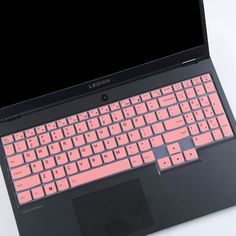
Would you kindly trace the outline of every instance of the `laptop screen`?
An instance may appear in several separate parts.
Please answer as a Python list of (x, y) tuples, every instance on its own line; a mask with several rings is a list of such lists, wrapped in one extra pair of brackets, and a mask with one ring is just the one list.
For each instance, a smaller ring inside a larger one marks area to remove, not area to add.
[(0, 107), (2, 107), (82, 83), (107, 75), (146, 63), (196, 47), (204, 44), (200, 13), (199, 0), (165, 1), (156, 1), (154, 6), (147, 2), (140, 4), (136, 2), (134, 6), (129, 10), (127, 5), (121, 6), (117, 6), (113, 4), (102, 11), (92, 12), (91, 9), (80, 9), (81, 12), (86, 12), (86, 18), (78, 12), (78, 16), (67, 19), (67, 22), (77, 20), (73, 23), (73, 27), (61, 20), (50, 19), (46, 22), (41, 19), (36, 20), (33, 22), (28, 19), (22, 19), (22, 21), (12, 23), (11, 34), (9, 41), (8, 55), (4, 62), (4, 66), (7, 71), (4, 81), (4, 91), (8, 91), (8, 96), (1, 94), (0, 103)]

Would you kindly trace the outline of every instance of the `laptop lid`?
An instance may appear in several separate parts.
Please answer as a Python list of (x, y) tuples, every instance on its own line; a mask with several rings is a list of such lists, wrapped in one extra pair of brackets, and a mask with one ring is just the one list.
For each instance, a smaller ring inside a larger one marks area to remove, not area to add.
[[(77, 96), (81, 96), (125, 82), (139, 78), (156, 71), (180, 64), (186, 61), (204, 58), (209, 56), (203, 5), (203, 0), (197, 0), (171, 1), (160, 1), (153, 5), (149, 3), (137, 4), (130, 9), (126, 5), (114, 6), (107, 6), (106, 10), (93, 12), (90, 8), (82, 10), (87, 13), (79, 17), (72, 17), (66, 21), (56, 22), (50, 16), (44, 21), (36, 16), (33, 22), (22, 18), (19, 22), (15, 21), (11, 23), (9, 42), (9, 51), (4, 64), (6, 72), (2, 89), (7, 92), (8, 96), (1, 92), (0, 99), (0, 119), (4, 121), (10, 117), (60, 102)], [(69, 25), (76, 18), (77, 24)]]

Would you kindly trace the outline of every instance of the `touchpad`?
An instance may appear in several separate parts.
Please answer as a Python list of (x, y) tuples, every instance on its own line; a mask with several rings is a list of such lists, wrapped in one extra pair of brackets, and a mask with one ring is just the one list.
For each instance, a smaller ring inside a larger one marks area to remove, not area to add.
[(153, 225), (153, 221), (147, 201), (145, 197), (143, 189), (139, 180), (137, 179), (110, 187), (97, 192), (74, 199), (72, 201), (77, 217), (82, 236), (95, 236), (99, 235), (108, 236), (119, 236), (126, 235), (130, 233)]

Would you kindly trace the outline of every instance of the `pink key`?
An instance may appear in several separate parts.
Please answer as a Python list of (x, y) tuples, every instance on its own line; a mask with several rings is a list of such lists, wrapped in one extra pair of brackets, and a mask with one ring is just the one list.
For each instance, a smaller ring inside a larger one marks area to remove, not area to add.
[(196, 92), (198, 96), (201, 96), (205, 94), (206, 93), (203, 85), (199, 85), (195, 87)]
[(138, 144), (140, 151), (147, 151), (151, 149), (151, 148), (150, 144), (148, 140), (143, 140), (139, 142), (138, 143)]
[(146, 101), (150, 99), (151, 99), (151, 94), (148, 92), (141, 95), (141, 97), (142, 101)]
[(171, 95), (168, 95), (161, 97), (158, 99), (159, 101), (160, 106), (163, 107), (172, 105), (176, 103), (177, 103), (177, 102), (176, 98), (174, 94), (169, 94)]
[(42, 182), (45, 183), (51, 182), (53, 180), (53, 176), (52, 175), (51, 170), (43, 172), (40, 174)]
[(59, 179), (65, 176), (64, 166), (63, 168), (62, 166), (57, 168), (56, 168), (52, 170), (53, 174), (55, 179)]
[(154, 100), (147, 101), (146, 104), (148, 108), (149, 111), (157, 110), (159, 107), (159, 106), (156, 99), (152, 99)]
[(180, 91), (176, 93), (176, 96), (179, 102), (185, 101), (187, 98), (184, 91)]
[(204, 82), (208, 82), (212, 80), (211, 76), (208, 72), (208, 74), (202, 75), (201, 77), (203, 81)]
[(64, 136), (61, 129), (57, 129), (57, 130), (52, 131), (51, 134), (53, 141), (57, 141), (60, 140), (64, 138)]
[(56, 122), (51, 122), (47, 124), (46, 123), (47, 130), (50, 131), (51, 131), (57, 128)]
[(131, 98), (131, 102), (132, 104), (136, 104), (140, 102), (141, 102), (141, 100), (139, 96), (135, 96)]
[(106, 114), (99, 117), (99, 118), (102, 125), (108, 125), (112, 123), (112, 121), (110, 115), (111, 114)]
[(89, 117), (87, 112), (83, 112), (83, 113), (78, 114), (78, 117), (80, 121), (82, 121), (88, 119)]
[(196, 149), (192, 148), (194, 149), (191, 149), (184, 151), (184, 155), (186, 160), (189, 161), (195, 160), (198, 159), (198, 155)]
[(90, 117), (93, 118), (91, 117), (95, 117), (99, 115), (99, 112), (97, 108), (93, 109), (88, 112)]
[(195, 119), (192, 113), (187, 113), (189, 114), (185, 114), (184, 116), (187, 123), (187, 124), (191, 124), (191, 123), (195, 122)]
[(165, 95), (173, 92), (173, 90), (171, 86), (167, 86), (161, 89), (163, 95)]
[(45, 185), (44, 184), (44, 188), (46, 195), (50, 195), (56, 193), (57, 191), (55, 184), (56, 183), (50, 183)]
[(34, 187), (41, 184), (41, 182), (39, 176), (40, 175), (32, 175), (34, 176), (27, 177), (20, 180), (14, 182), (15, 189), (17, 192), (26, 190), (27, 189)]
[(80, 157), (80, 155), (78, 149), (75, 149), (68, 151), (67, 154), (69, 158), (70, 161), (74, 161), (79, 159)]
[(138, 116), (140, 117), (135, 117), (133, 120), (134, 125), (136, 128), (141, 127), (145, 125), (145, 122), (143, 116)]
[(215, 119), (217, 118), (211, 118), (213, 119), (209, 119), (208, 122), (209, 125), (211, 129), (214, 129), (219, 127), (218, 124), (217, 120)]
[(70, 180), (71, 187), (73, 187), (88, 183), (93, 181), (98, 180), (105, 177), (113, 175), (123, 171), (129, 170), (131, 167), (128, 159), (124, 159), (119, 161), (108, 164), (104, 166), (98, 167), (94, 169), (69, 177), (69, 182)]
[(171, 158), (173, 165), (179, 165), (184, 163), (185, 161), (182, 153), (177, 153), (179, 154), (172, 155)]
[(162, 95), (160, 89), (157, 89), (153, 91), (152, 90), (151, 94), (153, 98), (154, 98), (158, 97)]
[(217, 129), (212, 131), (213, 136), (216, 141), (223, 139), (223, 137), (222, 133), (220, 129)]
[(199, 146), (207, 145), (208, 144), (212, 142), (213, 142), (213, 138), (210, 132), (209, 132), (193, 137), (193, 139), (194, 145), (198, 147)]
[(26, 165), (12, 169), (11, 171), (11, 175), (13, 180), (28, 176), (29, 175), (31, 174), (30, 166), (28, 164)]
[(185, 125), (185, 120), (184, 122), (183, 116), (178, 116), (180, 117), (173, 118), (165, 121), (164, 123), (166, 130), (171, 130), (177, 128), (178, 128)]
[(215, 88), (214, 84), (212, 83), (214, 82), (207, 82), (209, 83), (205, 83), (205, 85), (204, 85), (206, 90), (208, 93), (216, 91)]
[(195, 110), (200, 108), (200, 105), (198, 99), (193, 99), (195, 100), (191, 100), (190, 103), (192, 109)]
[(187, 80), (182, 82), (184, 88), (188, 88), (192, 86), (191, 80)]
[(16, 141), (24, 139), (24, 132), (17, 132), (19, 133), (16, 133), (15, 132), (14, 137)]
[(181, 109), (183, 113), (189, 112), (191, 110), (188, 102), (184, 102), (180, 104)]
[(108, 105), (107, 105), (100, 107), (99, 110), (101, 114), (104, 114), (109, 112), (110, 110)]
[(130, 160), (132, 167), (137, 167), (143, 165), (143, 161), (142, 160), (141, 155), (135, 155), (137, 156), (132, 156), (130, 159)]
[(156, 111), (157, 116), (159, 120), (163, 120), (169, 118), (169, 116), (167, 110), (168, 109), (164, 109)]
[(196, 94), (193, 88), (189, 88), (185, 90), (186, 94), (189, 99), (196, 97)]
[(226, 115), (222, 115), (218, 117), (218, 120), (221, 127), (224, 135), (225, 137), (229, 137), (233, 136), (233, 133), (227, 118)]
[(90, 168), (89, 160), (86, 158), (87, 159), (79, 160), (77, 163), (80, 171), (82, 171), (86, 170)]
[(195, 124), (193, 124), (189, 126), (189, 128), (191, 135), (195, 135), (199, 134), (199, 130), (197, 125)]
[(183, 128), (181, 128), (167, 133), (163, 134), (164, 139), (166, 143), (175, 142), (179, 140), (183, 139), (189, 136), (189, 132), (187, 128), (185, 127)]
[(90, 129), (95, 129), (99, 127), (100, 127), (100, 125), (98, 119), (99, 118), (93, 118), (87, 121), (88, 123), (89, 130)]
[[(103, 139), (108, 137), (109, 136), (109, 132), (107, 127), (103, 127), (105, 128), (98, 129), (97, 132), (99, 139)], [(118, 130), (119, 128), (119, 124), (116, 124), (114, 127), (115, 130), (116, 126)]]
[(167, 148), (169, 155), (171, 155), (181, 152), (181, 147), (180, 149), (179, 143), (173, 143), (175, 144), (171, 144), (167, 146)]
[(39, 138), (41, 145), (47, 144), (51, 142), (51, 138), (49, 133), (46, 133), (39, 135)]
[(7, 158), (8, 163), (9, 167), (14, 168), (12, 167), (16, 167), (24, 163), (24, 158), (23, 160), (22, 154), (20, 154)]
[(75, 147), (77, 147), (81, 146), (85, 144), (85, 140), (83, 135), (79, 135), (75, 137), (73, 137), (73, 142)]
[(112, 151), (108, 151), (110, 152), (106, 152), (102, 154), (102, 158), (104, 162), (104, 163), (108, 163), (114, 161), (115, 159), (114, 155)]
[(200, 97), (199, 99), (202, 107), (210, 105), (209, 100), (207, 96), (202, 96), (204, 97)]
[(41, 126), (36, 127), (36, 133), (39, 134), (46, 132), (46, 126), (45, 125), (41, 125)]
[(150, 112), (152, 113), (148, 113), (144, 115), (145, 119), (147, 124), (151, 124), (156, 122), (157, 120), (156, 116), (154, 112)]
[(64, 118), (57, 121), (58, 128), (59, 127), (63, 127), (67, 125), (67, 120)]
[(45, 159), (44, 158), (43, 162), (45, 169), (50, 169), (56, 166), (56, 164), (54, 158), (55, 157), (50, 157)]
[(122, 122), (121, 121), (121, 126), (123, 131), (128, 131), (133, 129), (133, 125), (131, 121), (132, 120), (127, 120)]
[(82, 156), (82, 157), (86, 157), (92, 155), (92, 150), (90, 145), (86, 145), (88, 146), (85, 146), (81, 148), (80, 147), (80, 152)]
[(128, 135), (131, 142), (133, 142), (137, 141), (141, 139), (140, 132), (137, 130), (135, 130), (130, 132), (129, 131)]
[(196, 110), (198, 111), (194, 111), (194, 115), (197, 121), (204, 120), (205, 118), (204, 114), (203, 114), (202, 110)]
[[(55, 156), (55, 157), (57, 164), (58, 165), (62, 165), (68, 163), (68, 159), (66, 153), (62, 153)], [(72, 152), (71, 150), (70, 152)]]
[(113, 138), (111, 138), (104, 140), (104, 142), (106, 149), (112, 149), (116, 147), (117, 146), (116, 143), (115, 138), (111, 137)]
[(120, 107), (119, 102), (115, 102), (115, 103), (110, 104), (110, 108), (112, 112), (113, 111), (120, 109)]
[(160, 123), (157, 123), (153, 125), (152, 126), (154, 133), (155, 134), (160, 134), (164, 132), (165, 130), (162, 122), (158, 122)]
[(181, 83), (177, 83), (173, 85), (174, 91), (178, 91), (182, 89), (183, 88)]
[[(76, 124), (75, 125), (77, 132), (78, 133), (83, 133), (87, 131), (88, 129), (85, 121), (81, 121), (83, 122), (80, 122)], [(96, 118), (95, 118), (93, 119), (98, 119)], [(89, 122), (92, 123), (92, 121)]]
[(122, 100), (120, 103), (121, 107), (123, 108), (131, 105), (130, 100), (128, 99), (124, 99), (126, 100)]
[(69, 125), (71, 126), (64, 127), (63, 129), (65, 136), (66, 137), (70, 137), (76, 134), (76, 133), (75, 129), (73, 125)]
[(218, 114), (216, 115), (223, 113), (224, 111), (222, 105), (218, 96), (217, 93), (212, 93), (214, 94), (210, 94), (209, 96), (212, 106), (214, 110), (215, 114)]
[(48, 150), (46, 146), (42, 147), (36, 149), (36, 153), (38, 158), (43, 158), (49, 155)]
[(147, 108), (145, 104), (146, 103), (141, 103), (136, 105), (135, 104), (135, 108), (138, 115), (142, 114), (147, 112)]
[(78, 119), (76, 115), (73, 115), (67, 118), (68, 119), (68, 123), (71, 124), (77, 123), (78, 121)]
[(103, 163), (100, 155), (98, 155), (90, 157), (90, 162), (92, 166), (92, 167), (96, 167), (102, 165)]
[(32, 197), (30, 191), (26, 191), (24, 192), (19, 193), (17, 194), (18, 200), (20, 205), (21, 203), (21, 205), (29, 202), (32, 201)]
[(97, 136), (95, 131), (90, 131), (92, 132), (85, 133), (85, 135), (84, 135), (86, 139), (87, 143), (88, 143), (92, 142), (97, 141)]
[(207, 122), (205, 120), (203, 121), (198, 123), (201, 133), (202, 132), (208, 131), (209, 129)]
[(208, 118), (212, 117), (213, 115), (214, 117), (214, 113), (211, 107), (208, 107), (203, 109), (204, 111), (205, 116)]
[(31, 168), (33, 173), (37, 173), (42, 171), (44, 169), (41, 161), (36, 161), (38, 162), (35, 162), (31, 164)]
[(114, 122), (120, 121), (124, 119), (124, 118), (123, 114), (121, 110), (119, 110), (111, 113), (112, 119)]
[(149, 151), (142, 154), (142, 156), (145, 164), (146, 163), (150, 163), (155, 161), (155, 157), (152, 151)]
[(118, 159), (121, 159), (127, 156), (127, 155), (126, 151), (124, 147), (120, 147), (122, 148), (118, 148), (114, 150), (115, 157)]
[(15, 154), (15, 152), (13, 144), (9, 144), (5, 146), (4, 147), (5, 155), (8, 156)]
[(35, 188), (34, 188), (31, 190), (33, 198), (34, 199), (36, 200), (41, 198), (44, 197), (44, 192), (42, 187), (40, 186)]
[[(78, 171), (78, 169), (76, 163), (75, 162), (73, 163), (67, 164), (65, 167), (65, 168), (67, 175), (71, 175), (77, 173)], [(86, 160), (88, 159), (83, 159)]]
[(99, 153), (104, 151), (105, 149), (102, 141), (98, 141), (100, 142), (93, 143), (92, 146), (94, 153)]
[(110, 125), (109, 128), (111, 135), (116, 135), (121, 133), (121, 129), (119, 124), (113, 124), (115, 125)]
[(139, 152), (138, 147), (136, 143), (132, 143), (134, 144), (127, 145), (126, 147), (128, 155), (133, 155), (138, 153)]
[(193, 85), (198, 85), (202, 83), (200, 75), (199, 77), (196, 77), (192, 79), (192, 81)]
[(168, 108), (168, 109), (170, 116), (173, 116), (171, 117), (176, 116), (178, 115), (182, 113), (181, 112), (178, 104), (173, 106), (172, 106)]
[(26, 142), (24, 140), (20, 140), (22, 141), (19, 141), (14, 144), (16, 152), (22, 152), (27, 150)]
[(150, 139), (151, 144), (153, 148), (162, 146), (163, 144), (164, 146), (164, 142), (163, 139), (161, 135), (157, 136), (155, 136)]
[(128, 107), (124, 109), (123, 110), (123, 111), (125, 118), (130, 118), (135, 116), (136, 115), (135, 111), (133, 107)]
[[(59, 142), (58, 142), (48, 145), (48, 148), (51, 155), (57, 154), (57, 153), (61, 152), (61, 150)], [(60, 144), (65, 143), (65, 141), (64, 141)], [(63, 149), (66, 150), (68, 149)], [(63, 145), (62, 146), (63, 148)]]
[(3, 144), (4, 145), (8, 144), (14, 141), (13, 135), (10, 135), (6, 136), (1, 139)]
[(69, 184), (67, 179), (65, 177), (64, 179), (58, 180), (56, 183), (57, 187), (59, 191), (63, 191), (69, 188)]
[(145, 126), (147, 127), (144, 127), (140, 129), (141, 135), (144, 139), (145, 138), (152, 136), (153, 134), (152, 130), (150, 126)]
[(169, 157), (165, 157), (163, 158), (162, 158), (157, 161), (159, 168), (161, 171), (163, 170), (170, 169), (168, 168), (172, 167), (172, 165)]
[(31, 162), (35, 160), (36, 160), (36, 155), (34, 150), (30, 150), (32, 151), (28, 151), (24, 153), (24, 158), (26, 162)]

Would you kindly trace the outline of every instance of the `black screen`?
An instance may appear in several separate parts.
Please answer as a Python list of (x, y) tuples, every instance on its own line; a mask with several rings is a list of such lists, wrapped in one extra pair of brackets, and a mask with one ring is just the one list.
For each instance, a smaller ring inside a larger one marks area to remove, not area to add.
[(77, 16), (63, 17), (60, 11), (58, 17), (41, 15), (28, 17), (22, 16), (16, 21), (10, 22), (9, 32), (6, 36), (7, 40), (6, 48), (7, 54), (3, 66), (6, 71), (4, 78), (4, 85), (0, 88), (8, 92), (8, 97), (1, 93), (0, 102), (0, 108), (18, 102), (91, 80), (158, 59), (199, 46), (204, 43), (202, 29), (199, 4), (199, 0), (182, 0), (174, 1), (166, 0), (157, 2), (153, 5), (147, 2), (140, 4), (136, 3), (130, 9), (126, 4), (122, 5), (113, 3), (101, 9), (95, 7), (79, 8)]

